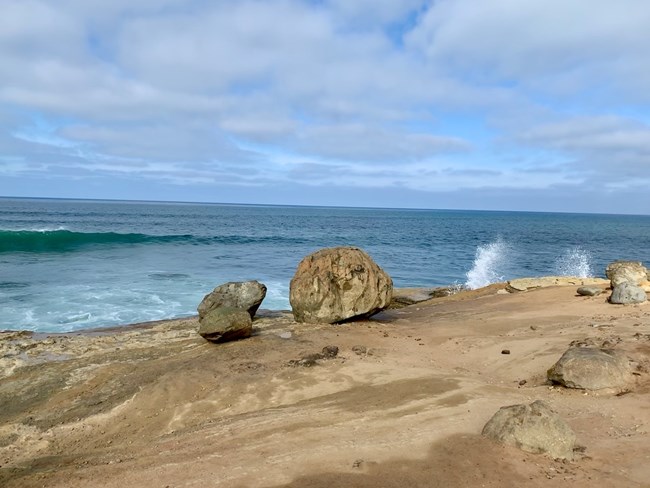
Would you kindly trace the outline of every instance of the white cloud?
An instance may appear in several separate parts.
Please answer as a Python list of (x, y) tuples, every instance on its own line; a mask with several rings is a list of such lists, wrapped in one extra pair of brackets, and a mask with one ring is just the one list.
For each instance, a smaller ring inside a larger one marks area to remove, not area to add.
[[(650, 65), (644, 47), (650, 44), (650, 3), (634, 0), (615, 3), (598, 0), (559, 1), (473, 0), (342, 1), (254, 0), (205, 2), (197, 0), (113, 0), (5, 0), (0, 25), (0, 108), (13, 114), (0, 123), (0, 170), (7, 174), (51, 175), (73, 169), (81, 175), (118, 175), (193, 185), (227, 184), (254, 185), (310, 181), (310, 185), (396, 186), (427, 191), (488, 188), (543, 188), (608, 180), (622, 192), (648, 178)], [(43, 128), (29, 119), (46, 120), (54, 129)]]

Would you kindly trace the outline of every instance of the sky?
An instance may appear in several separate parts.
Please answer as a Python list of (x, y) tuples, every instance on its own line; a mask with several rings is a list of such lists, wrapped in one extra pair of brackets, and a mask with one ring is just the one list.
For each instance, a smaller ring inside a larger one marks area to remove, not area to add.
[(646, 0), (229, 0), (0, 0), (0, 196), (88, 198), (239, 203), (582, 212), (650, 214), (650, 3)]

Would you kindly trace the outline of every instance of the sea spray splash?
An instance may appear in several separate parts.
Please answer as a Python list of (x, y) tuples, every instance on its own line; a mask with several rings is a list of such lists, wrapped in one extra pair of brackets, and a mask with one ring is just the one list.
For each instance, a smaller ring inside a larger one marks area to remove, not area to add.
[(504, 281), (503, 268), (507, 264), (507, 259), (512, 247), (500, 238), (495, 241), (488, 244), (478, 246), (472, 268), (466, 274), (466, 278), (465, 287), (469, 289), (475, 289), (483, 287), (496, 282)]
[(585, 278), (594, 276), (591, 263), (592, 261), (592, 257), (590, 253), (584, 249), (578, 246), (565, 250), (562, 255), (558, 257), (555, 263), (555, 272), (561, 276), (572, 276)]

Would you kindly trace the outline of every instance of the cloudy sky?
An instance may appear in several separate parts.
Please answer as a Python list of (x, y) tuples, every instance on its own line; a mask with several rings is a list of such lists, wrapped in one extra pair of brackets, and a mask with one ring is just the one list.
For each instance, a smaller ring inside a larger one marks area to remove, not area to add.
[(650, 2), (643, 0), (167, 0), (1, 0), (0, 17), (0, 195), (320, 205), (650, 213)]

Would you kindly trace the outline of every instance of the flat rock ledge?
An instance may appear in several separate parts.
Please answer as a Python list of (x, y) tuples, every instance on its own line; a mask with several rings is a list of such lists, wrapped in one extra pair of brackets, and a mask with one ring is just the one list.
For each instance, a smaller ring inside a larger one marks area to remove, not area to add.
[(521, 404), (502, 407), (486, 424), (483, 429), (482, 435), (502, 444), (511, 445), (527, 452), (548, 454), (550, 457), (570, 460), (573, 459), (573, 453), (576, 440), (576, 435), (563, 419), (542, 401), (538, 400), (529, 405)]
[(549, 381), (562, 385), (568, 388), (591, 390), (612, 389), (622, 389), (628, 386), (633, 380), (632, 370), (629, 358), (615, 350), (583, 347), (573, 347), (568, 349), (556, 363), (548, 370), (547, 375)]
[(546, 276), (548, 277), (528, 278), (515, 279), (507, 282), (506, 288), (510, 293), (523, 292), (535, 289), (556, 286), (609, 286), (609, 280), (598, 278), (589, 278), (562, 276)]

